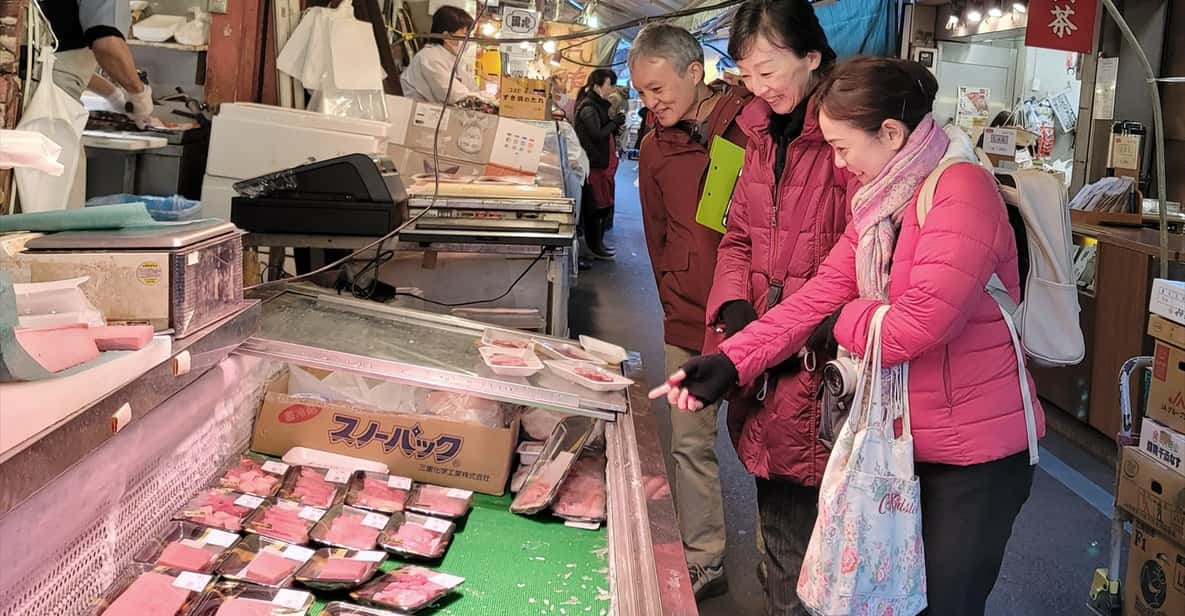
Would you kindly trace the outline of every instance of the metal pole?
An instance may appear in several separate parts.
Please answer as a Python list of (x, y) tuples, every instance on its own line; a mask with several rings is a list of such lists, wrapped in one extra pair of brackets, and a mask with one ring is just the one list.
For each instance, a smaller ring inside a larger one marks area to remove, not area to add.
[(1152, 99), (1154, 128), (1157, 186), (1159, 208), (1160, 278), (1168, 278), (1168, 231), (1166, 201), (1167, 193), (1165, 171), (1165, 153), (1163, 115), (1156, 74), (1138, 40), (1112, 0), (1101, 0), (1103, 4), (1114, 20), (1127, 41), (1132, 45), (1147, 74)]

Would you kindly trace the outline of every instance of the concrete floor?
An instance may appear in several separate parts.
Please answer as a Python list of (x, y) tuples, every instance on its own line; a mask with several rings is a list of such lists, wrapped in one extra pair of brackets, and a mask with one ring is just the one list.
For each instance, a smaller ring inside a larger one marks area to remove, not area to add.
[[(1106, 565), (1113, 469), (1064, 437), (1052, 433), (1042, 441), (1042, 458), (1029, 501), (1018, 518), (1003, 569), (989, 603), (988, 614), (995, 616), (1031, 615), (1036, 616), (1080, 615), (1086, 613), (1085, 603), (1093, 569)], [(583, 272), (571, 298), (571, 335), (585, 333), (614, 341), (641, 353), (648, 383), (657, 383), (664, 379), (661, 310), (644, 242), (636, 182), (637, 164), (623, 160), (618, 176), (616, 222), (606, 239), (617, 248), (617, 262), (597, 262), (591, 271)], [(726, 564), (731, 592), (700, 604), (704, 616), (760, 615), (764, 612), (764, 600), (755, 576), (757, 557), (753, 536), (756, 506), (753, 480), (739, 462), (723, 428), (723, 414), (716, 448), (720, 460), (728, 530)], [(669, 436), (669, 422), (660, 427), (666, 447)], [(666, 419), (665, 403), (656, 416)]]

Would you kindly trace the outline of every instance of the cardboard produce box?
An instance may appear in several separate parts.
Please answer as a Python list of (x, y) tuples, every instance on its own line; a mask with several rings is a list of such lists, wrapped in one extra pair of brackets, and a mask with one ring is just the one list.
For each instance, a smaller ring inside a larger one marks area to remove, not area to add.
[(1185, 433), (1185, 348), (1175, 346), (1162, 339), (1158, 339), (1154, 350), (1152, 370), (1152, 379), (1150, 384), (1147, 415), (1162, 424), (1180, 433)]
[(1125, 586), (1125, 614), (1129, 616), (1178, 616), (1185, 613), (1185, 549), (1173, 543), (1157, 531), (1137, 522), (1132, 527), (1132, 535)]
[(502, 75), (499, 100), (499, 115), (507, 117), (535, 120), (551, 120), (550, 107), (551, 97), (550, 84), (548, 80)]
[(1161, 462), (1181, 475), (1185, 476), (1185, 435), (1167, 428), (1150, 418), (1145, 417), (1141, 426), (1139, 447), (1145, 453)]
[(1149, 312), (1163, 317), (1175, 323), (1185, 325), (1185, 281), (1177, 281), (1162, 279), (1155, 279), (1150, 297)]
[(519, 432), (519, 422), (517, 416), (507, 428), (498, 429), (429, 416), (370, 410), (346, 403), (328, 402), (306, 396), (288, 395), (288, 379), (286, 375), (270, 384), (255, 424), (251, 448), (256, 451), (280, 457), (292, 447), (301, 446), (386, 463), (392, 473), (410, 477), (417, 481), (499, 495), (505, 492)]
[(1139, 520), (1159, 530), (1177, 543), (1185, 544), (1185, 475), (1181, 475), (1143, 452), (1136, 446), (1123, 447), (1118, 490), (1116, 497), (1118, 505)]

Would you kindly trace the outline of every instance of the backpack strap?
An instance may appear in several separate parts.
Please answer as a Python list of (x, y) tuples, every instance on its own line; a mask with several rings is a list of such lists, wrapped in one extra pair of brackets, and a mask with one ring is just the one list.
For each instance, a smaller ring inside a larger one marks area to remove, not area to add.
[(1035, 413), (1035, 408), (1026, 373), (1024, 358), (1024, 351), (1016, 328), (1011, 316), (1004, 306), (999, 306), (1005, 322), (1008, 327), (1015, 353), (1018, 370), (1018, 378), (1024, 410), (1026, 430), (1030, 465), (1037, 465), (1039, 461), (1038, 442)]
[(964, 159), (943, 159), (938, 165), (927, 177), (923, 184), (917, 198), (917, 218), (919, 227), (923, 226), (925, 219), (932, 208), (938, 182), (943, 172), (953, 165), (968, 162), (972, 162)]

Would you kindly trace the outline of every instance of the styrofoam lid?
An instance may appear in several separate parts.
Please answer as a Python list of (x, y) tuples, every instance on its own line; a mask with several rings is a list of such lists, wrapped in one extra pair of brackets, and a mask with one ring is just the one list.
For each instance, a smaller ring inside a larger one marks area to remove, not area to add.
[(370, 120), (335, 116), (306, 110), (292, 109), (254, 103), (226, 103), (221, 106), (217, 117), (225, 117), (243, 120), (273, 123), (284, 125), (335, 131), (374, 136), (388, 139), (391, 129), (389, 123)]

